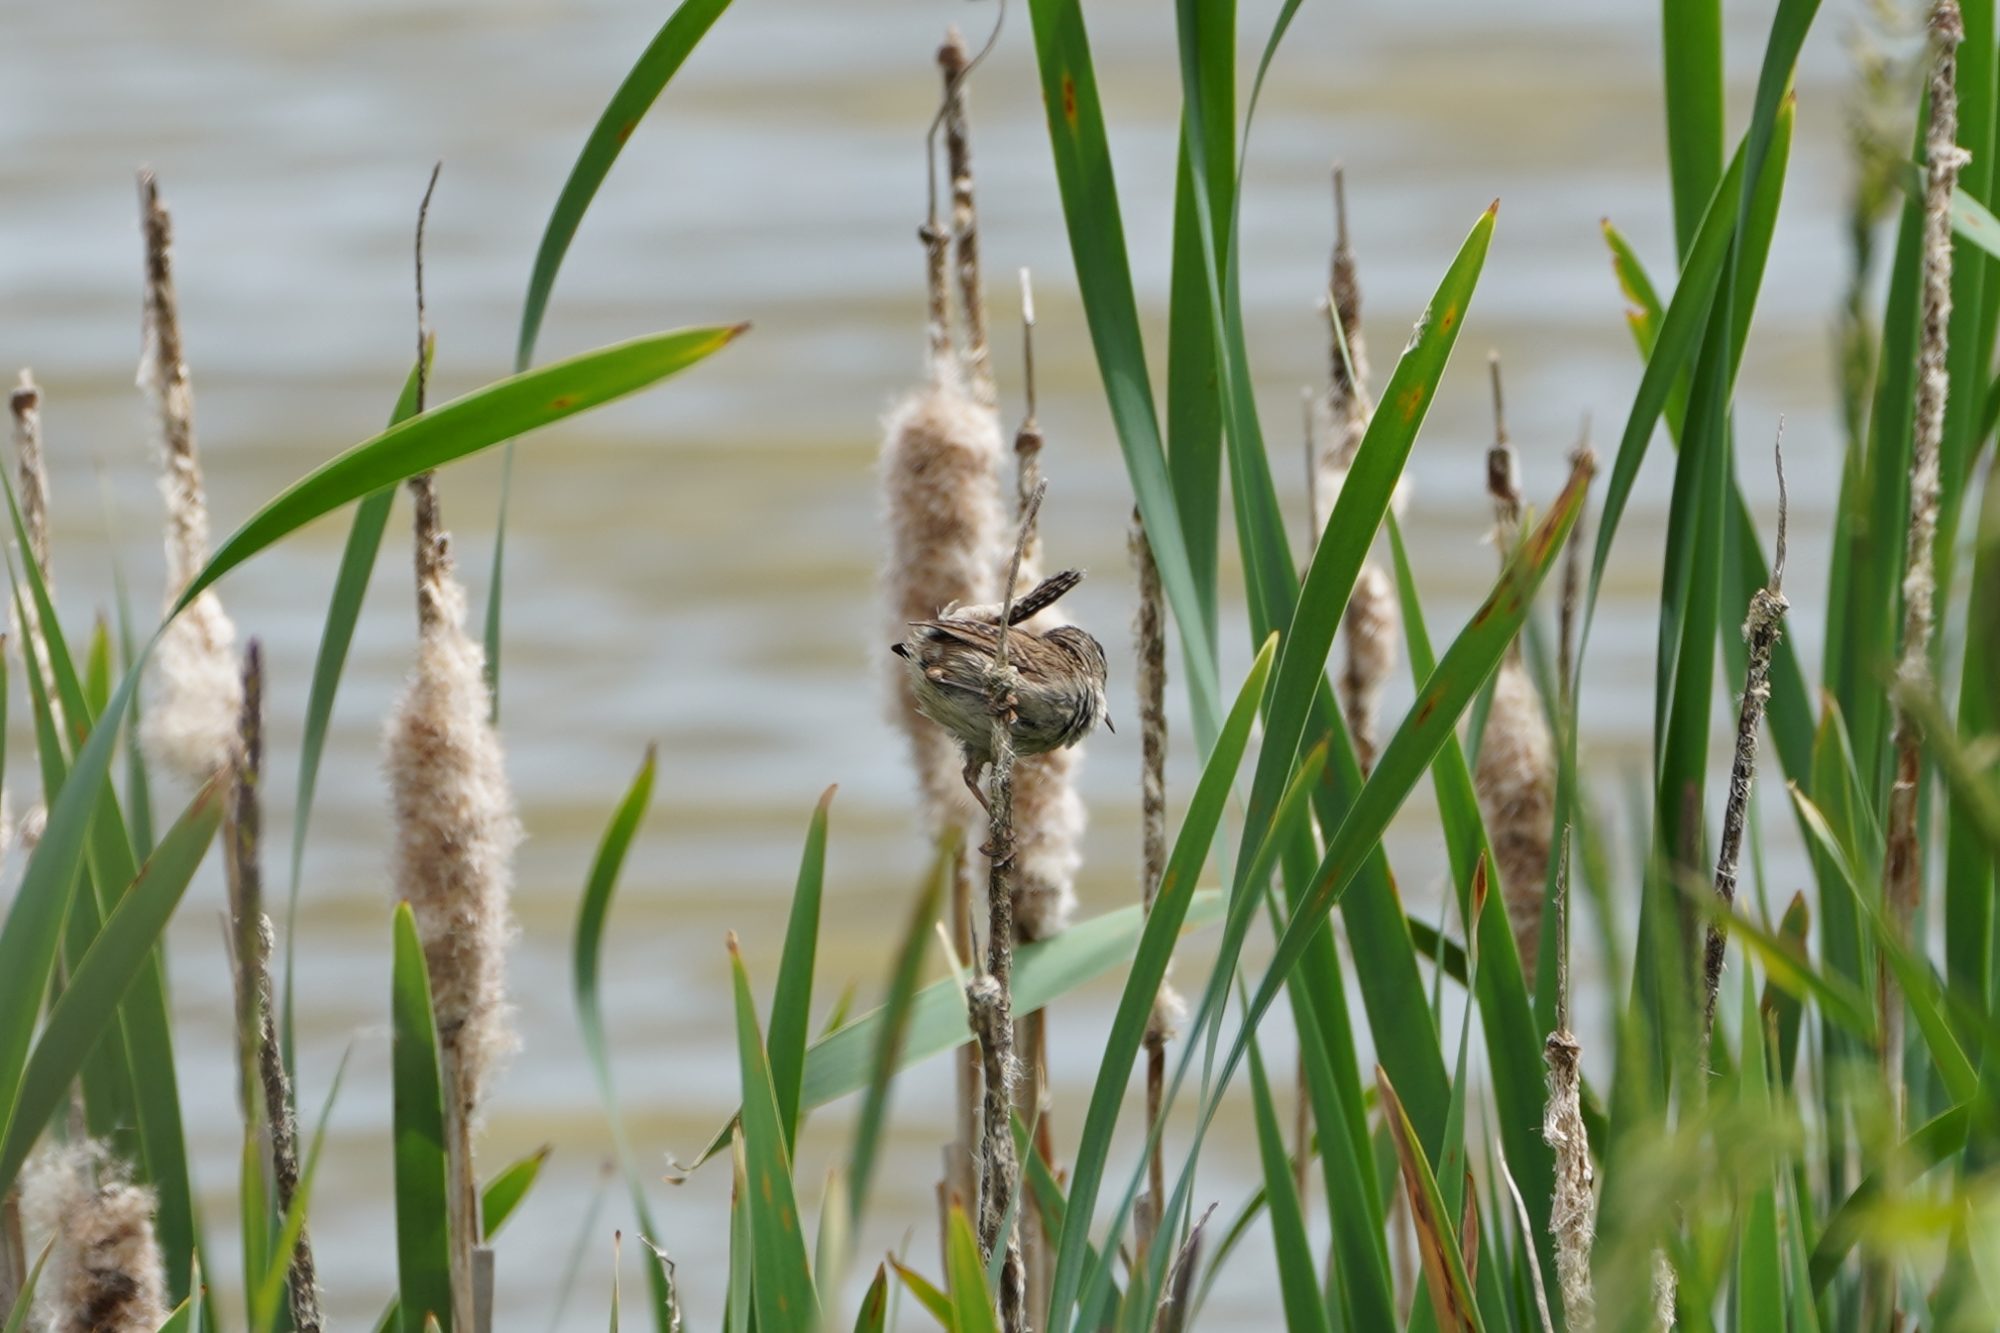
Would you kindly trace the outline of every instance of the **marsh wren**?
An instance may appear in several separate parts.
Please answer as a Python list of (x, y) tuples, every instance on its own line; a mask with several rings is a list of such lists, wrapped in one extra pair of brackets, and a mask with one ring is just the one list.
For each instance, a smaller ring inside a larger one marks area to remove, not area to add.
[[(1107, 662), (1101, 644), (1085, 630), (1065, 624), (1040, 633), (1021, 627), (1081, 582), (1082, 572), (1068, 569), (1049, 577), (1014, 602), (1007, 616), (1007, 664), (1014, 678), (1005, 711), (1015, 754), (1028, 757), (1072, 746), (1091, 732), (1100, 720), (1110, 729), (1106, 705)], [(891, 648), (907, 665), (918, 710), (953, 735), (965, 755), (964, 782), (983, 810), (989, 807), (977, 779), (982, 768), (993, 759), (994, 717), (991, 695), (1002, 611), (999, 606), (947, 607), (936, 619), (911, 622), (911, 638)]]

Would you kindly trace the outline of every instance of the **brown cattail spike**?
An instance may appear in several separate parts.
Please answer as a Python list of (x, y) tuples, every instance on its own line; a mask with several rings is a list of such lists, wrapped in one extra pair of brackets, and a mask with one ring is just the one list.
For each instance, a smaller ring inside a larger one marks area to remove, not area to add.
[[(1770, 583), (1751, 597), (1743, 632), (1748, 647), (1745, 684), (1740, 706), (1735, 750), (1714, 878), (1714, 891), (1724, 910), (1734, 905), (1739, 863), (1756, 763), (1759, 730), (1770, 691), (1770, 665), (1788, 603), (1781, 592), (1788, 516), (1781, 448), (1783, 421), (1774, 450), (1779, 488), (1779, 503), (1775, 557)], [(1726, 934), (1723, 920), (1713, 919), (1707, 927), (1704, 954), (1704, 1000), (1701, 1029), (1701, 1055), (1706, 1068), (1724, 957)]]
[[(162, 471), (161, 486), (166, 503), (167, 607), (170, 612), (209, 556), (209, 520), (194, 432), (192, 390), (183, 348), (171, 262), (171, 221), (151, 172), (140, 173), (139, 189), (145, 245), (144, 346), (137, 380), (152, 393), (159, 428)], [(142, 739), (151, 757), (192, 784), (199, 784), (230, 762), (241, 697), (235, 662), (235, 629), (212, 590), (203, 593), (167, 627), (152, 657), (152, 705), (145, 714)]]
[[(1940, 0), (1931, 10), (1930, 120), (1927, 128), (1919, 343), (1906, 554), (1902, 589), (1904, 612), (1897, 676), (1898, 696), (1926, 693), (1930, 682), (1929, 654), (1934, 630), (1935, 554), (1941, 485), (1940, 448), (1949, 383), (1948, 352), (1953, 252), (1951, 208), (1960, 168), (1969, 158), (1957, 144), (1956, 51), (1965, 34), (1956, 0)], [(1898, 698), (1892, 734), (1894, 768), (1885, 835), (1884, 891), (1895, 931), (1906, 940), (1921, 892), (1922, 866), (1918, 803), (1922, 763), (1921, 728)], [(1885, 958), (1879, 966), (1878, 997), (1884, 1036), (1882, 1058), (1900, 1125), (1904, 1101), (1902, 1067), (1904, 1006)]]
[(46, 582), (50, 572), (49, 497), (47, 468), (42, 446), (41, 423), (41, 392), (28, 369), (23, 368), (10, 398), (17, 458), (17, 472), (20, 506), (33, 557)]
[[(1475, 766), (1475, 784), (1498, 869), (1506, 913), (1525, 975), (1535, 975), (1554, 817), (1556, 767), (1554, 743), (1543, 702), (1526, 667), (1518, 638), (1511, 642), (1494, 679), (1492, 698)], [(1518, 541), (1523, 512), (1514, 456), (1506, 431), (1498, 354), (1490, 358), (1496, 436), (1487, 456), (1486, 479), (1495, 514), (1494, 538), (1504, 564)]]

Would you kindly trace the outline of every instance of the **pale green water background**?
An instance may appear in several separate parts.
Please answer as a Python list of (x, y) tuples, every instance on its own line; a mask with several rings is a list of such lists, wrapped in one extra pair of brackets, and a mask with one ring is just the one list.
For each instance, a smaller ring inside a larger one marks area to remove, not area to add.
[[(852, 981), (872, 1004), (921, 859), (900, 739), (881, 719), (885, 637), (873, 581), (881, 543), (872, 463), (880, 411), (919, 370), (921, 134), (936, 97), (931, 52), (949, 20), (983, 32), (992, 7), (935, 0), (740, 0), (636, 135), (578, 238), (541, 339), (545, 357), (673, 325), (753, 319), (755, 333), (681, 381), (537, 437), (520, 452), (507, 601), (505, 732), (526, 826), (512, 974), (525, 1050), (496, 1094), (482, 1151), (494, 1166), (545, 1141), (556, 1156), (499, 1247), (500, 1328), (543, 1329), (609, 1146), (569, 999), (568, 938), (581, 879), (604, 819), (650, 739), (662, 756), (656, 806), (627, 871), (606, 956), (609, 1017), (627, 1121), (651, 1169), (699, 1147), (735, 1101), (723, 932), (735, 929), (767, 994), (803, 828), (818, 792), (836, 780), (821, 1003)], [(442, 396), (505, 372), (535, 239), (584, 132), (667, 6), (613, 2), (13, 5), (0, 58), (0, 369), (32, 364), (46, 389), (61, 601), (78, 631), (109, 601), (104, 516), (147, 610), (160, 578), (146, 416), (130, 384), (138, 350), (138, 251), (131, 171), (153, 165), (176, 212), (181, 303), (218, 529), (321, 460), (378, 429), (410, 358), (409, 228), (430, 162), (444, 158), (428, 257)], [(1296, 393), (1321, 374), (1329, 161), (1345, 160), (1379, 375), (1478, 211), (1502, 196), (1498, 234), (1463, 339), (1413, 460), (1413, 551), (1440, 643), (1490, 581), (1481, 457), (1489, 430), (1483, 352), (1501, 348), (1528, 492), (1546, 499), (1585, 412), (1608, 451), (1638, 375), (1597, 224), (1614, 217), (1666, 284), (1671, 257), (1653, 6), (1307, 5), (1273, 73), (1247, 167), (1243, 276), (1262, 406), (1288, 505), (1301, 512)], [(348, 670), (318, 804), (300, 924), (304, 1104), (316, 1108), (343, 1050), (354, 1051), (312, 1214), (328, 1302), (344, 1327), (373, 1317), (392, 1284), (384, 803), (377, 730), (413, 648), (401, 512)], [(1025, 263), (1039, 274), (1051, 557), (1092, 570), (1072, 609), (1114, 647), (1115, 716), (1130, 717), (1125, 484), (1074, 292), (1024, 18), (1018, 13), (972, 94), (983, 220), (1009, 422), (1019, 406), (1011, 275)], [(1830, 6), (1808, 48), (1788, 195), (1738, 396), (1746, 488), (1767, 525), (1775, 493), (1762, 445), (1782, 410), (1792, 466), (1794, 631), (1816, 663), (1826, 529), (1840, 447), (1828, 380), (1830, 317), (1845, 279), (1842, 6)], [(1169, 6), (1100, 0), (1089, 7), (1141, 303), (1161, 353), (1177, 92)], [(171, 946), (183, 1088), (219, 1286), (234, 1293), (235, 1123), (217, 874), (185, 904)], [(1595, 635), (1585, 702), (1587, 743), (1606, 800), (1645, 754), (1658, 545), (1668, 477), (1661, 442), (1635, 494)], [(344, 522), (326, 522), (230, 577), (223, 599), (269, 652), (274, 846), (284, 846), (305, 689)], [(916, 1228), (916, 1257), (932, 1265), (932, 1188), (949, 1100), (947, 1067), (934, 1062), (899, 1085), (893, 1144), (855, 1270)], [(1135, 895), (1137, 742), (1130, 731), (1091, 742), (1086, 912)], [(694, 1328), (720, 1310), (726, 1249), (726, 1167), (652, 1192), (664, 1246), (679, 1260)], [(1116, 989), (1102, 984), (1054, 1018), (1059, 1135), (1074, 1134)], [(450, 469), (442, 493), (476, 599), (484, 596), (498, 472), (494, 456)], [(1392, 851), (1412, 910), (1434, 915), (1444, 856), (1421, 789), (1396, 827)], [(1212, 1326), (1266, 1327), (1278, 1314), (1261, 1237), (1217, 1290)], [(1255, 1183), (1255, 1153), (1239, 1116), (1211, 1143), (1198, 1197), (1232, 1211)], [(598, 1221), (565, 1327), (602, 1327), (613, 1228), (632, 1225), (616, 1191)], [(1730, 5), (1733, 124), (1741, 124), (1768, 7)], [(808, 1199), (847, 1143), (847, 1106), (808, 1127), (799, 1172)], [(1239, 611), (1229, 623), (1231, 688), (1248, 656)], [(1781, 854), (1774, 892), (1798, 880)], [(627, 1290), (642, 1280), (628, 1237)]]

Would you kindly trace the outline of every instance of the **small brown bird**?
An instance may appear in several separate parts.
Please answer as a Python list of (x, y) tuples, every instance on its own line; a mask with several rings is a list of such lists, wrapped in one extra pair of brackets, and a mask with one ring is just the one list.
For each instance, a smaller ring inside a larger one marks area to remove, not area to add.
[[(1008, 720), (1015, 753), (1026, 757), (1072, 746), (1092, 731), (1100, 720), (1110, 729), (1105, 696), (1108, 669), (1102, 645), (1086, 631), (1067, 624), (1039, 633), (1019, 627), (1080, 583), (1082, 572), (1069, 569), (1049, 577), (1015, 602), (1008, 617), (1007, 663), (1018, 679), (1008, 701)], [(948, 608), (936, 619), (911, 623), (911, 638), (891, 648), (907, 665), (918, 710), (952, 734), (965, 754), (964, 781), (983, 809), (988, 805), (977, 779), (982, 768), (993, 759), (993, 715), (989, 702), (990, 680), (999, 641), (999, 606)]]

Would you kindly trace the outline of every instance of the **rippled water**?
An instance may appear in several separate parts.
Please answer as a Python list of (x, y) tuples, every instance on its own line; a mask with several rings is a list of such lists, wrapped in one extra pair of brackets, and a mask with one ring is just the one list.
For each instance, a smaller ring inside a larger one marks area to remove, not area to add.
[[(988, 23), (986, 4), (741, 0), (639, 131), (582, 229), (542, 336), (545, 357), (675, 324), (753, 319), (754, 335), (660, 391), (544, 432), (521, 450), (507, 585), (506, 738), (526, 824), (513, 981), (526, 1046), (488, 1117), (486, 1161), (554, 1143), (554, 1160), (499, 1248), (501, 1328), (547, 1327), (560, 1268), (597, 1188), (608, 1137), (574, 1031), (566, 952), (577, 890), (603, 820), (650, 739), (662, 755), (657, 802), (626, 874), (606, 962), (610, 1022), (628, 1125), (651, 1165), (698, 1148), (734, 1103), (723, 932), (741, 933), (754, 975), (772, 977), (801, 833), (818, 792), (837, 781), (820, 992), (873, 995), (920, 860), (900, 742), (883, 721), (874, 454), (880, 410), (919, 369), (921, 133), (935, 102), (931, 53), (945, 22)], [(78, 627), (109, 602), (106, 532), (145, 602), (160, 578), (145, 417), (135, 392), (139, 261), (131, 171), (155, 166), (176, 211), (180, 291), (214, 509), (223, 529), (322, 458), (378, 429), (410, 357), (409, 228), (429, 164), (446, 163), (430, 230), (429, 291), (445, 395), (505, 372), (533, 245), (577, 145), (665, 8), (622, 2), (177, 4), (17, 5), (0, 63), (0, 365), (32, 364), (46, 389), (61, 602)], [(1295, 395), (1321, 372), (1328, 162), (1345, 160), (1379, 374), (1478, 210), (1503, 197), (1498, 233), (1460, 350), (1414, 457), (1410, 539), (1436, 637), (1454, 629), (1489, 579), (1481, 467), (1489, 420), (1481, 351), (1506, 355), (1511, 423), (1531, 495), (1551, 496), (1582, 415), (1613, 440), (1638, 373), (1597, 227), (1615, 218), (1664, 280), (1671, 255), (1652, 11), (1564, 2), (1532, 8), (1308, 6), (1272, 73), (1248, 161), (1243, 272), (1259, 394), (1286, 503), (1301, 513)], [(379, 723), (411, 655), (414, 621), (400, 542), (385, 557), (346, 679), (317, 808), (299, 921), (304, 1103), (316, 1106), (343, 1051), (353, 1051), (313, 1209), (330, 1308), (345, 1324), (374, 1316), (391, 1284), (384, 798), (375, 760)], [(982, 216), (995, 292), (1024, 264), (1037, 271), (1052, 551), (1093, 571), (1073, 610), (1116, 644), (1129, 615), (1125, 483), (1074, 292), (1024, 19), (1018, 15), (973, 90)], [(1826, 330), (1843, 278), (1840, 10), (1809, 45), (1789, 190), (1738, 397), (1742, 438), (1755, 443), (1787, 412), (1796, 554), (1823, 538), (1838, 459)], [(1107, 0), (1089, 6), (1141, 304), (1161, 356), (1177, 93), (1171, 21), (1160, 5)], [(218, 877), (191, 894), (172, 937), (183, 1090), (219, 1284), (231, 1290), (236, 1151)], [(1657, 456), (1642, 477), (1608, 582), (1585, 694), (1587, 742), (1608, 801), (1645, 751), (1656, 564), (1668, 471)], [(286, 830), (298, 721), (343, 523), (329, 520), (231, 576), (222, 595), (269, 653), (274, 827)], [(949, 1080), (940, 1062), (905, 1080), (863, 1258), (927, 1228)], [(1136, 742), (1129, 733), (1092, 742), (1086, 911), (1134, 896)], [(720, 1309), (727, 1179), (714, 1168), (653, 1198), (698, 1326)], [(1102, 984), (1054, 1020), (1059, 1133), (1073, 1131), (1115, 990)], [(442, 494), (475, 595), (483, 597), (499, 472), (490, 457), (449, 469)], [(1421, 791), (1394, 831), (1396, 865), (1414, 911), (1433, 912), (1443, 851)], [(1215, 1326), (1268, 1324), (1277, 1310), (1266, 1259), (1246, 1254), (1215, 1295)], [(1246, 1126), (1233, 1120), (1207, 1153), (1201, 1193), (1232, 1208), (1256, 1177)], [(609, 1232), (629, 1223), (615, 1197), (596, 1223), (567, 1325), (598, 1324), (608, 1302)], [(808, 1191), (845, 1147), (849, 1108), (833, 1107), (806, 1131), (799, 1174)], [(1794, 554), (1795, 632), (1816, 661), (1822, 572)], [(1764, 16), (1733, 15), (1735, 116), (1743, 117)], [(999, 369), (1019, 410), (1011, 317), (996, 309)], [(1746, 443), (1744, 485), (1767, 522), (1774, 485)], [(1113, 665), (1117, 716), (1131, 715), (1124, 660)]]

